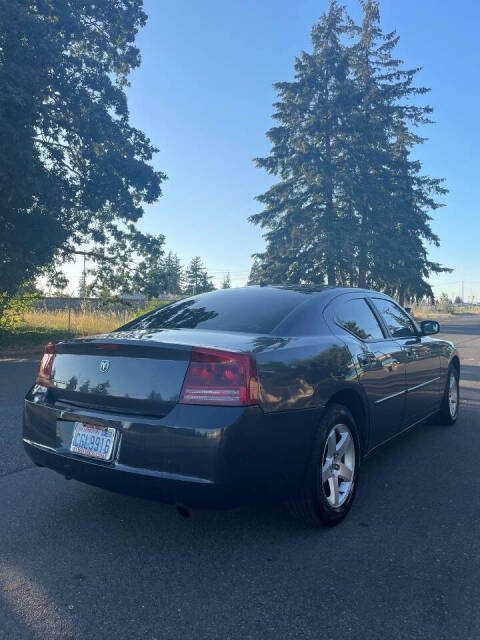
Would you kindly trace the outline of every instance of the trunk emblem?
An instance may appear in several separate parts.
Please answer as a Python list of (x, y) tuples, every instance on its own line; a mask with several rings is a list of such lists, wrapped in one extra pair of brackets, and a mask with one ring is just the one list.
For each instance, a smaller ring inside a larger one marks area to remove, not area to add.
[(109, 370), (110, 366), (110, 360), (102, 360), (100, 363), (100, 371), (105, 373)]

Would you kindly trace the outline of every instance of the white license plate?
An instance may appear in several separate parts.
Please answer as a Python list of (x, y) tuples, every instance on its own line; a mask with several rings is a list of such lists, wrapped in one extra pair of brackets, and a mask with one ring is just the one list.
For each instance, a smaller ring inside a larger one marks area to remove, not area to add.
[(115, 437), (115, 428), (96, 426), (75, 421), (70, 451), (74, 453), (106, 461), (111, 459)]

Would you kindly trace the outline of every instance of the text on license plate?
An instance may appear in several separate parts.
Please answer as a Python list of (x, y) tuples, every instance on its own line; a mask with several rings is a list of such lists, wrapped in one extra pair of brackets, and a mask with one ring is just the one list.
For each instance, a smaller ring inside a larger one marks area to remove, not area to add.
[(115, 429), (110, 427), (103, 427), (86, 424), (75, 421), (70, 449), (71, 452), (107, 461), (111, 459), (115, 437)]

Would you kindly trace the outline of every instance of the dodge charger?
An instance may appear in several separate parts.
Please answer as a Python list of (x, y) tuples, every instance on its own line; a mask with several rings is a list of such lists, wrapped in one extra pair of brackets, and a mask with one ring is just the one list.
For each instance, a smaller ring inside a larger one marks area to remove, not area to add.
[(146, 496), (184, 507), (228, 508), (253, 500), (283, 500), (294, 514), (313, 526), (339, 523), (352, 507), (362, 461), (388, 441), (433, 416), (437, 424), (453, 425), (458, 417), (460, 361), (452, 343), (431, 337), (440, 330), (437, 321), (423, 321), (420, 325), (390, 297), (379, 292), (349, 288), (268, 286), (254, 286), (210, 292), (176, 301), (144, 315), (110, 333), (46, 345), (36, 380), (25, 399), (23, 443), (32, 460), (65, 476), (111, 490)]

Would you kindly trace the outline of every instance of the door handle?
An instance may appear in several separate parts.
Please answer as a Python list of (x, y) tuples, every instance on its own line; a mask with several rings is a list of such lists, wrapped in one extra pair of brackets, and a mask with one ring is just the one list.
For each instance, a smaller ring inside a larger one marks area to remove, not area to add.
[(369, 367), (373, 365), (377, 362), (377, 358), (375, 356), (372, 352), (368, 352), (366, 353), (362, 353), (357, 356), (358, 363), (363, 367)]
[(414, 349), (408, 348), (406, 350), (405, 348), (405, 353), (408, 359), (414, 359), (416, 356)]

